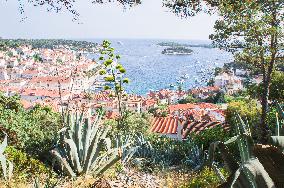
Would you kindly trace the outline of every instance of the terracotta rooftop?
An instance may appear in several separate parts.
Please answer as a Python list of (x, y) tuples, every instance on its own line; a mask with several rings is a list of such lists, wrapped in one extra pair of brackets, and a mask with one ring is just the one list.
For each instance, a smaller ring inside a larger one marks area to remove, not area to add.
[(197, 134), (206, 129), (208, 129), (221, 125), (225, 130), (229, 129), (227, 125), (220, 122), (212, 121), (187, 121), (182, 120), (177, 117), (155, 117), (152, 122), (152, 126), (151, 131), (152, 132), (163, 134), (177, 134), (178, 128), (178, 126), (183, 126), (182, 133), (182, 137), (185, 138), (190, 134), (192, 133), (196, 133)]

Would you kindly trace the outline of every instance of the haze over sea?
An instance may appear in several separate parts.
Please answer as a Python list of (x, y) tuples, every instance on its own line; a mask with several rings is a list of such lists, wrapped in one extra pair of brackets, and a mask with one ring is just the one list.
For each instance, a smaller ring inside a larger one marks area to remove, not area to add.
[[(197, 86), (206, 85), (206, 81), (211, 77), (215, 67), (221, 67), (225, 63), (232, 61), (232, 54), (225, 51), (214, 48), (190, 47), (194, 52), (190, 55), (165, 55), (161, 53), (166, 47), (156, 45), (161, 42), (177, 42), (181, 44), (210, 44), (210, 41), (182, 40), (170, 40), (138, 39), (111, 39), (112, 46), (115, 48), (116, 53), (121, 55), (121, 64), (125, 67), (127, 72), (126, 75), (131, 81), (126, 87), (127, 93), (134, 93), (144, 95), (150, 91), (148, 90), (158, 90), (166, 88), (172, 88), (169, 84), (173, 84), (177, 87), (177, 81), (181, 79), (180, 77), (186, 74), (190, 77), (182, 84), (183, 89), (189, 89)], [(95, 39), (89, 41), (101, 43), (103, 40)]]

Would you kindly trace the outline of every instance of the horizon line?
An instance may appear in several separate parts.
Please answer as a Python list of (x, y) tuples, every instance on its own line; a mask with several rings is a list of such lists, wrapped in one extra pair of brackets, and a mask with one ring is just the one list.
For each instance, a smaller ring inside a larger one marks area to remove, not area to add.
[(7, 37), (0, 36), (1, 39), (16, 40), (18, 39), (27, 40), (63, 40), (61, 39), (66, 40), (103, 40), (124, 40), (177, 40), (190, 41), (190, 40), (211, 42), (211, 40), (209, 39), (196, 39), (188, 38), (190, 39), (182, 38), (163, 38), (147, 37), (143, 38), (137, 37), (129, 37), (131, 38), (123, 37), (96, 37), (92, 38), (86, 37), (87, 38), (77, 37), (79, 38), (73, 37), (68, 37), (64, 38), (56, 37), (52, 38), (54, 37), (41, 38), (43, 37), (31, 37), (33, 38), (25, 37)]

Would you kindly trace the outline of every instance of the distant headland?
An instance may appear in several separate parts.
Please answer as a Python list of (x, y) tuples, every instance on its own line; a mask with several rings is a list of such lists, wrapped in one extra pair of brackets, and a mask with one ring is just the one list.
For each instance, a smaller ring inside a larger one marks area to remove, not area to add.
[(162, 52), (162, 54), (169, 55), (191, 55), (193, 51), (193, 50), (189, 48), (192, 47), (209, 48), (213, 48), (213, 46), (209, 44), (182, 44), (175, 42), (161, 42), (157, 44), (158, 46), (167, 47)]
[(161, 42), (157, 44), (158, 46), (169, 47), (194, 47), (209, 48), (214, 48), (214, 46), (210, 44), (183, 44), (175, 42)]
[(191, 55), (193, 51), (193, 50), (190, 49), (185, 47), (179, 46), (175, 47), (173, 47), (165, 48), (162, 52), (162, 54), (169, 55)]

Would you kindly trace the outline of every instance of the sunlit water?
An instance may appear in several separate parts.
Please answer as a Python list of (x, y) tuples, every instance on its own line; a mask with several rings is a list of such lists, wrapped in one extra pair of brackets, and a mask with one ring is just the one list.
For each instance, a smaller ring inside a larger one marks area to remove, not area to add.
[[(206, 81), (210, 78), (214, 70), (214, 67), (221, 66), (225, 63), (230, 62), (232, 58), (231, 54), (221, 50), (213, 48), (190, 47), (194, 52), (190, 55), (163, 55), (161, 53), (165, 47), (158, 46), (157, 43), (162, 42), (167, 42), (167, 40), (142, 40), (119, 39), (115, 40), (110, 40), (117, 53), (121, 55), (121, 63), (127, 70), (126, 76), (132, 81), (125, 87), (128, 93), (146, 94), (150, 90), (157, 90), (167, 88), (176, 89), (178, 84), (177, 83), (181, 76), (188, 74), (189, 78), (184, 80), (183, 88), (186, 89), (202, 85), (206, 85)], [(202, 41), (176, 41), (174, 42), (194, 44), (208, 44), (208, 42)], [(99, 43), (103, 40), (91, 40)], [(169, 86), (172, 85), (176, 86), (174, 88)]]

